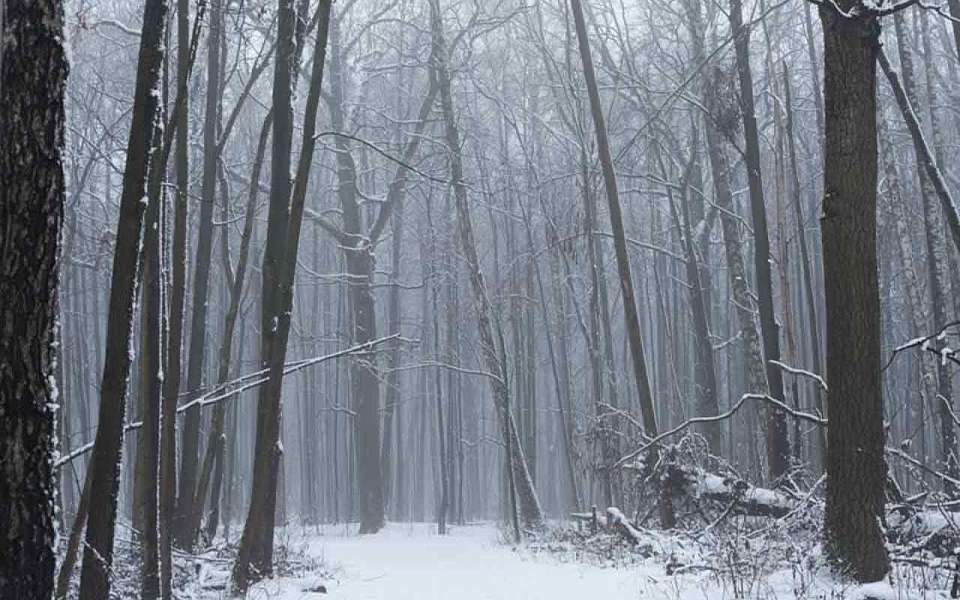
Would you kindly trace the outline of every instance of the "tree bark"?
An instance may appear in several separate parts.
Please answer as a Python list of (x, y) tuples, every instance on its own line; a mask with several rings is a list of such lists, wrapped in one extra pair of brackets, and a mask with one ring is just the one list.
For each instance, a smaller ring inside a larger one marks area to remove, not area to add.
[[(827, 456), (826, 549), (839, 570), (864, 583), (882, 579), (890, 565), (879, 524), (882, 516), (887, 469), (884, 454), (883, 401), (881, 378), (880, 316), (876, 229), (877, 148), (876, 100), (876, 62), (880, 24), (872, 17), (843, 18), (834, 8), (823, 5), (819, 10), (824, 32), (825, 114), (824, 198), (822, 224), (826, 294), (826, 347), (829, 417)], [(848, 10), (855, 3), (851, 0), (838, 1), (839, 9)]]
[(0, 232), (0, 272), (0, 390), (0, 522), (5, 540), (0, 545), (0, 598), (49, 598), (54, 590), (56, 481), (52, 463), (56, 437), (55, 412), (58, 401), (55, 374), (57, 362), (56, 333), (60, 263), (59, 254), (66, 194), (63, 167), (64, 127), (64, 100), (68, 67), (63, 42), (63, 4), (57, 0), (39, 1), (7, 0), (0, 10), (0, 101), (3, 112), (0, 122)]
[(173, 525), (177, 488), (177, 464), (176, 414), (181, 378), (181, 362), (183, 342), (183, 320), (186, 280), (187, 219), (189, 187), (189, 133), (188, 129), (189, 109), (188, 79), (191, 68), (191, 49), (189, 13), (189, 0), (177, 0), (177, 84), (179, 105), (175, 107), (173, 118), (176, 122), (176, 148), (174, 166), (177, 187), (175, 191), (171, 262), (171, 283), (169, 291), (168, 340), (163, 386), (160, 451), (160, 498), (159, 502), (161, 577), (161, 595), (164, 600), (172, 599), (172, 563)]
[(160, 161), (162, 137), (158, 127), (154, 137), (153, 159), (149, 165), (148, 204), (146, 215), (143, 249), (143, 277), (141, 311), (141, 336), (138, 379), (141, 428), (137, 437), (137, 453), (134, 522), (139, 524), (141, 575), (141, 599), (154, 600), (160, 596), (159, 517), (159, 461), (164, 354), (162, 257), (164, 216), (162, 206), (165, 196), (161, 184), (165, 167)]

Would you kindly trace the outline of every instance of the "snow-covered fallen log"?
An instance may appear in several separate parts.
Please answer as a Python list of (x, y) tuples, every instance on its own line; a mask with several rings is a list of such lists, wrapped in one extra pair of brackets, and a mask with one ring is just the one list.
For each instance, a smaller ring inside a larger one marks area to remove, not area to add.
[(902, 547), (909, 555), (920, 550), (941, 558), (956, 555), (960, 549), (960, 513), (943, 511), (933, 507), (927, 507), (922, 510), (917, 510), (911, 507), (900, 505), (889, 509), (887, 515), (887, 536), (891, 542)]
[(679, 465), (671, 465), (669, 478), (672, 485), (672, 493), (675, 498), (686, 497), (690, 499), (712, 501), (726, 505), (735, 514), (755, 516), (783, 517), (796, 507), (797, 499), (783, 491), (757, 487), (737, 478), (709, 473), (699, 468)]
[(606, 526), (616, 531), (622, 537), (635, 546), (641, 543), (643, 536), (630, 522), (618, 507), (609, 507), (606, 511)]

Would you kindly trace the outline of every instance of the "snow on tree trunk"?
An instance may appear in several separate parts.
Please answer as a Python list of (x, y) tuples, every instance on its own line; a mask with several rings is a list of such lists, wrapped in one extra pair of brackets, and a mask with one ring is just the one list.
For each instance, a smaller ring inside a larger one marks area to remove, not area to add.
[(0, 178), (0, 284), (0, 496), (0, 524), (4, 541), (0, 545), (0, 598), (50, 598), (54, 587), (55, 496), (56, 488), (52, 461), (56, 439), (55, 416), (58, 400), (54, 374), (57, 358), (55, 341), (60, 240), (65, 197), (62, 157), (64, 134), (64, 95), (68, 67), (63, 46), (63, 5), (58, 0), (34, 1), (8, 0), (0, 8)]

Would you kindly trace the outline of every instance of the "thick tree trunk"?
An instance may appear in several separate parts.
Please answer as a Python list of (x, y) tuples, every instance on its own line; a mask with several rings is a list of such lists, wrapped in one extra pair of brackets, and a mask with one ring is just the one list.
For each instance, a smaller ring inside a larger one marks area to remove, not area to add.
[(0, 545), (0, 598), (49, 598), (54, 591), (56, 482), (52, 462), (56, 432), (54, 415), (58, 401), (54, 376), (57, 362), (56, 331), (59, 273), (59, 254), (65, 198), (65, 184), (62, 159), (64, 132), (64, 99), (68, 67), (63, 44), (63, 4), (57, 0), (33, 1), (7, 0), (0, 10), (0, 105), (3, 112), (0, 122), (0, 269), (0, 390), (0, 520), (5, 540)]
[[(878, 48), (879, 23), (871, 17), (844, 18), (832, 7), (820, 7), (824, 36), (826, 135), (824, 163), (824, 200), (822, 221), (827, 325), (826, 337), (829, 419), (827, 457), (826, 550), (839, 569), (862, 582), (878, 581), (887, 573), (889, 563), (879, 523), (882, 516), (887, 469), (884, 454), (883, 403), (881, 376), (880, 320), (876, 228), (877, 150), (876, 101), (876, 57)], [(853, 4), (852, 0), (839, 1), (840, 9), (848, 10)]]

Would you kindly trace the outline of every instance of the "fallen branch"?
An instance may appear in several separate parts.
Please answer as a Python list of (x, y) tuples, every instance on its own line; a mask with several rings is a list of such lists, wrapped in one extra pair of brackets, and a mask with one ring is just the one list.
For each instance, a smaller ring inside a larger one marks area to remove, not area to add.
[(762, 394), (744, 394), (737, 403), (725, 412), (712, 416), (694, 417), (687, 420), (672, 429), (658, 435), (636, 449), (620, 458), (612, 467), (616, 468), (621, 467), (627, 462), (633, 459), (664, 440), (677, 434), (696, 424), (705, 423), (713, 423), (730, 418), (744, 405), (747, 400), (758, 400), (768, 403), (794, 417), (803, 420), (813, 423), (819, 426), (827, 426), (827, 420), (812, 414), (796, 410), (784, 403), (768, 395)]
[[(202, 408), (236, 396), (249, 389), (257, 387), (269, 380), (269, 369), (263, 369), (218, 386), (209, 392), (177, 408), (177, 414), (182, 413), (195, 406)], [(369, 352), (376, 346), (399, 337), (398, 333), (389, 336), (377, 339), (326, 355), (291, 362), (284, 365), (284, 375), (290, 374), (308, 367), (348, 355), (361, 354)], [(60, 468), (93, 449), (95, 443), (91, 442), (71, 451), (55, 461), (54, 468)], [(126, 424), (123, 428), (124, 433), (138, 429), (143, 426), (141, 421)], [(246, 382), (230, 391), (222, 391), (241, 382)]]

